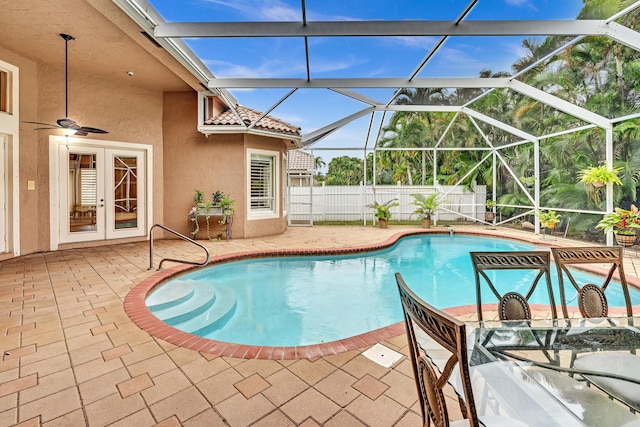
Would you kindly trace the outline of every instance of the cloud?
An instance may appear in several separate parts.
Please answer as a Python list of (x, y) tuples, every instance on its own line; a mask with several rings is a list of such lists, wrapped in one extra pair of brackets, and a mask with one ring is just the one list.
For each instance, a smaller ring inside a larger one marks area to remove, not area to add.
[(515, 7), (532, 9), (533, 10), (537, 10), (537, 9), (531, 0), (504, 0), (507, 5)]
[(458, 66), (465, 68), (481, 68), (485, 66), (485, 63), (480, 61), (467, 53), (466, 51), (459, 49), (450, 48), (442, 47), (438, 52), (437, 59), (441, 60), (452, 64)]
[[(251, 20), (258, 21), (302, 21), (302, 12), (301, 8), (292, 6), (280, 0), (202, 0), (206, 3), (235, 10), (238, 13)], [(318, 21), (351, 21), (360, 20), (360, 18), (338, 15), (328, 15), (316, 10), (310, 9), (307, 5), (306, 12), (307, 20)]]
[(387, 37), (383, 38), (383, 41), (390, 42), (394, 44), (398, 44), (405, 47), (412, 48), (416, 48), (430, 50), (436, 43), (439, 37), (431, 36), (398, 36), (394, 37)]
[(302, 125), (309, 122), (308, 117), (304, 116), (275, 111), (270, 113), (270, 115), (274, 115), (281, 120), (302, 127)]
[(257, 21), (298, 21), (302, 19), (301, 9), (294, 8), (279, 0), (247, 0), (243, 1), (237, 0), (205, 0), (205, 2), (222, 7), (232, 9), (236, 11), (245, 17)]
[(283, 77), (283, 70), (286, 70), (286, 75), (290, 75), (302, 72), (306, 72), (306, 67), (304, 63), (300, 62), (269, 60), (264, 60), (258, 66), (250, 65), (242, 65), (226, 61), (212, 59), (208, 59), (203, 61), (214, 73), (217, 77), (246, 78), (272, 78)]

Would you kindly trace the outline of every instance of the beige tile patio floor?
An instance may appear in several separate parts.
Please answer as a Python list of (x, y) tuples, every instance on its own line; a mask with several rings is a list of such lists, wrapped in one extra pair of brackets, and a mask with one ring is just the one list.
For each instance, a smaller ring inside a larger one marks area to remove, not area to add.
[[(133, 286), (155, 273), (149, 270), (148, 244), (143, 242), (30, 255), (0, 263), (0, 315), (3, 319), (0, 340), (0, 426), (180, 426), (319, 426), (420, 426), (421, 418), (409, 360), (405, 356), (391, 368), (384, 368), (361, 355), (368, 347), (321, 358), (294, 360), (246, 360), (200, 353), (171, 345), (139, 329), (124, 312), (123, 299)], [(397, 226), (384, 230), (371, 227), (315, 227), (290, 228), (284, 235), (263, 238), (206, 243), (214, 255), (274, 249), (328, 248), (362, 246), (382, 242), (398, 231), (416, 228)], [(203, 255), (184, 242), (162, 240), (155, 244), (157, 259), (162, 256), (196, 259)], [(402, 335), (382, 343), (389, 348), (407, 355), (406, 337)], [(637, 256), (628, 256), (627, 274), (636, 276)], [(499, 230), (500, 234), (524, 235), (534, 239), (538, 237), (511, 230)]]

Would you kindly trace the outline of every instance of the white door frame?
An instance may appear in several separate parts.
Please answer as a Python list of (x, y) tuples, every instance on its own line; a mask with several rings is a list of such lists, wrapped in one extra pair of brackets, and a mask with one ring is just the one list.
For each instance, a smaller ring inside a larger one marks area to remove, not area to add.
[[(92, 147), (96, 148), (113, 149), (125, 152), (129, 150), (146, 151), (146, 158), (143, 167), (146, 183), (143, 193), (146, 213), (142, 219), (145, 223), (145, 229), (143, 235), (147, 234), (152, 223), (153, 213), (152, 198), (153, 178), (152, 174), (153, 168), (153, 149), (152, 145), (113, 141), (88, 139), (75, 137), (57, 136), (51, 135), (49, 139), (49, 149), (50, 167), (49, 171), (50, 189), (50, 250), (57, 250), (61, 243), (60, 239), (61, 209), (59, 205), (60, 195), (60, 184), (61, 163), (59, 153), (59, 147), (63, 145)], [(107, 235), (107, 240), (120, 237), (116, 235)], [(65, 161), (64, 168), (68, 165)]]
[(5, 141), (4, 156), (5, 175), (0, 180), (5, 192), (4, 200), (0, 200), (4, 205), (4, 209), (5, 219), (5, 235), (7, 239), (5, 253), (13, 252), (14, 256), (20, 256), (20, 196), (19, 151), (20, 142), (19, 137), (19, 68), (4, 61), (0, 60), (0, 69), (8, 73), (9, 77), (8, 88), (9, 104), (9, 113), (0, 112), (0, 133)]

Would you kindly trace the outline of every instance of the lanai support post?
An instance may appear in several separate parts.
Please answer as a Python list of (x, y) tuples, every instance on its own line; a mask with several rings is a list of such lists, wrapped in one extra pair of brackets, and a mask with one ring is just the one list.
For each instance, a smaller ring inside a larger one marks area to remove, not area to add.
[[(610, 122), (605, 128), (605, 161), (607, 168), (612, 169), (614, 156), (613, 151), (613, 126)], [(613, 212), (614, 206), (614, 197), (613, 182), (606, 183), (606, 212)], [(606, 237), (606, 244), (610, 246), (614, 244), (613, 233), (609, 232)]]
[(534, 144), (534, 173), (535, 177), (534, 190), (534, 206), (535, 212), (534, 219), (535, 234), (540, 234), (540, 224), (538, 215), (540, 207), (540, 141), (535, 139)]
[(434, 149), (433, 152), (432, 172), (433, 176), (433, 185), (434, 185), (438, 184), (437, 177), (437, 149)]
[[(493, 165), (492, 172), (492, 194), (491, 199), (495, 202), (497, 203), (496, 197), (497, 177), (497, 152), (495, 146), (493, 147), (492, 158)], [(496, 215), (494, 215), (493, 225), (494, 224), (495, 224), (497, 220)], [(494, 214), (497, 214), (497, 209), (494, 208)]]
[[(363, 151), (363, 156), (364, 160), (363, 165), (363, 182), (361, 183), (361, 187), (362, 201), (364, 202), (366, 199), (366, 188), (368, 187), (367, 180), (367, 162), (366, 147)], [(366, 203), (362, 203), (363, 215), (363, 226), (366, 226)], [(375, 159), (374, 161), (374, 168), (375, 166)]]

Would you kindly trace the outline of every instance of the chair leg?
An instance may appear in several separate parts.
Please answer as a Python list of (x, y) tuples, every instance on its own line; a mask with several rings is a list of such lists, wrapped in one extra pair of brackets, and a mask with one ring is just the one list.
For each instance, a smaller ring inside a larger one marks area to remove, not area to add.
[(460, 407), (463, 418), (468, 419), (468, 415), (466, 406), (465, 402), (462, 397), (458, 396), (459, 405)]

